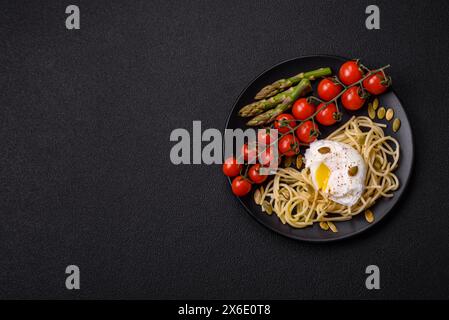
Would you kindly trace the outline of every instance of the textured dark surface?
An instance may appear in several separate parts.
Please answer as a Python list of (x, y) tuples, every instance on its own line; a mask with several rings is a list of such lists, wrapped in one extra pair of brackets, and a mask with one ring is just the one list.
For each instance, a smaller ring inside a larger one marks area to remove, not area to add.
[[(449, 16), (449, 5), (444, 1), (375, 1), (381, 8), (381, 31), (365, 30), (365, 8), (372, 1), (76, 1), (81, 10), (81, 31), (67, 31), (64, 25), (66, 3), (57, 0), (53, 3), (0, 1), (0, 298), (235, 298), (317, 299), (322, 298), (449, 298), (449, 213), (448, 180), (449, 121), (447, 78), (449, 70), (447, 37)], [(414, 174), (406, 196), (387, 219), (364, 234), (351, 240), (322, 245), (302, 243), (279, 236), (255, 222), (232, 196), (219, 166), (174, 166), (169, 162), (169, 134), (175, 127), (191, 128), (192, 120), (201, 120), (204, 127), (222, 128), (235, 99), (248, 82), (266, 68), (289, 57), (321, 53), (358, 57), (374, 67), (390, 62), (395, 89), (404, 104), (414, 131), (416, 152)], [(65, 290), (65, 266), (75, 264), (81, 268), (81, 291)], [(377, 264), (381, 271), (381, 291), (365, 290), (365, 266)]]

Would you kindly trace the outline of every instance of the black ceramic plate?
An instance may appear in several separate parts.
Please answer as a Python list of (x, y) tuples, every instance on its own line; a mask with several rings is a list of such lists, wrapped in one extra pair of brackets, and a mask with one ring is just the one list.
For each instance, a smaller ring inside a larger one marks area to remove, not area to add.
[[(396, 94), (391, 89), (379, 97), (379, 105), (393, 108), (396, 116), (401, 120), (401, 128), (397, 133), (393, 132), (390, 123), (384, 119), (376, 122), (387, 123), (386, 134), (394, 137), (400, 142), (400, 158), (399, 167), (395, 172), (400, 181), (400, 187), (395, 193), (394, 197), (389, 199), (382, 198), (371, 208), (375, 216), (375, 221), (369, 224), (365, 219), (363, 213), (356, 216), (351, 220), (343, 222), (337, 222), (338, 233), (322, 230), (318, 224), (302, 229), (297, 229), (281, 222), (275, 214), (270, 216), (262, 212), (259, 206), (253, 202), (253, 191), (246, 197), (238, 198), (241, 203), (248, 213), (261, 223), (272, 230), (288, 237), (300, 240), (320, 242), (331, 241), (346, 238), (361, 233), (380, 221), (389, 213), (402, 195), (405, 189), (411, 173), (413, 160), (413, 144), (411, 127), (403, 107)], [(237, 100), (227, 121), (226, 128), (232, 129), (239, 128), (246, 128), (244, 119), (240, 118), (237, 113), (241, 107), (253, 101), (256, 93), (264, 86), (282, 78), (286, 78), (298, 73), (323, 67), (331, 67), (335, 75), (343, 62), (349, 59), (333, 56), (320, 55), (301, 57), (286, 61), (276, 65), (263, 73), (250, 83)], [(360, 110), (353, 112), (342, 110), (343, 116), (342, 122), (330, 127), (320, 126), (321, 134), (320, 139), (324, 138), (334, 130), (349, 119), (353, 115), (367, 115), (367, 107), (365, 106)], [(313, 82), (315, 93), (318, 80)]]

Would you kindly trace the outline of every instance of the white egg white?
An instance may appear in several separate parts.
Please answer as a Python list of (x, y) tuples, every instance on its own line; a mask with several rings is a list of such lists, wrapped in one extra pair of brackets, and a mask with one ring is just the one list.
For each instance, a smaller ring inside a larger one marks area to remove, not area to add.
[[(310, 144), (305, 153), (305, 164), (306, 168), (310, 168), (312, 179), (316, 190), (318, 190), (318, 184), (316, 180), (316, 172), (319, 166), (323, 163), (329, 168), (330, 174), (326, 189), (322, 191), (332, 200), (337, 203), (347, 206), (353, 206), (360, 198), (365, 188), (366, 166), (362, 157), (356, 149), (344, 143), (328, 140), (318, 140)], [(350, 176), (348, 172), (350, 168), (355, 166), (358, 168), (356, 175)], [(329, 152), (324, 154), (317, 151), (323, 147), (329, 148)]]

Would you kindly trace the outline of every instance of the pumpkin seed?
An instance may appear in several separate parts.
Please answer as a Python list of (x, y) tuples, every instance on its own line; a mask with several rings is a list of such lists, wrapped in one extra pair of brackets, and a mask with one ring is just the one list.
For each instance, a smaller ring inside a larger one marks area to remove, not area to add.
[(326, 230), (330, 229), (329, 228), (329, 224), (328, 226), (327, 222), (323, 221), (319, 223), (319, 227), (320, 225), (321, 229)]
[(260, 204), (262, 195), (260, 190), (258, 189), (257, 189), (254, 194), (254, 202), (259, 205)]
[(368, 114), (371, 119), (375, 119), (376, 115), (376, 113), (374, 109), (372, 104), (369, 104), (368, 107)]
[(378, 106), (379, 106), (379, 102), (378, 98), (376, 98), (373, 100), (372, 107), (373, 105), (373, 110), (377, 110)]
[(271, 205), (268, 201), (263, 201), (262, 206), (265, 211), (270, 215), (272, 214), (273, 210), (272, 206)]
[(400, 129), (401, 123), (400, 119), (396, 118), (393, 122), (393, 131), (396, 132)]
[(381, 169), (381, 165), (382, 167), (380, 160), (377, 158), (376, 158), (373, 165), (376, 170), (377, 170)]
[(386, 111), (384, 107), (380, 107), (377, 111), (377, 116), (379, 119), (383, 119), (385, 116)]
[(327, 223), (332, 232), (336, 233), (337, 231), (338, 233), (338, 230), (334, 223), (330, 221), (327, 222)]
[(364, 145), (366, 140), (366, 136), (364, 135), (362, 135), (358, 137), (358, 140), (359, 144)]
[(358, 171), (358, 166), (353, 166), (355, 167), (350, 167), (348, 171), (348, 175), (350, 176), (354, 176), (357, 175)]
[(294, 157), (286, 157), (284, 160), (284, 165), (286, 168), (291, 166), (291, 165), (293, 162)]
[(284, 188), (280, 190), (280, 194), (286, 199), (284, 200), (289, 200), (290, 196), (290, 195), (289, 191), (285, 188)]
[(330, 148), (328, 147), (322, 147), (318, 149), (318, 152), (322, 154), (326, 154), (330, 152)]
[(296, 158), (296, 165), (297, 169), (301, 169), (301, 168), (303, 164), (303, 159), (302, 155), (298, 155)]
[(386, 120), (390, 121), (394, 116), (394, 110), (392, 108), (388, 108), (386, 112), (386, 117), (385, 115)]
[(372, 211), (368, 209), (365, 212), (365, 218), (367, 222), (372, 223), (374, 220), (374, 215)]

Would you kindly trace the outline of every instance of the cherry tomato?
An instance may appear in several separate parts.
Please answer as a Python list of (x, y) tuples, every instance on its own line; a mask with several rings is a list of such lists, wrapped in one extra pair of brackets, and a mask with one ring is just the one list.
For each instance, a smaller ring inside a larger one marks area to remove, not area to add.
[(272, 146), (261, 149), (263, 150), (259, 155), (259, 161), (262, 166), (269, 166), (274, 163), (275, 155), (276, 157), (275, 151), (273, 146)]
[(260, 164), (256, 164), (252, 166), (251, 167), (248, 172), (248, 175), (253, 182), (257, 184), (260, 184), (264, 182), (268, 177), (269, 176), (260, 174), (260, 170), (261, 166)]
[(294, 120), (294, 117), (290, 114), (280, 114), (280, 115), (276, 117), (276, 119), (274, 123), (274, 127), (278, 130), (279, 133), (286, 133), (292, 128), (295, 126), (295, 121), (291, 121), (289, 120)]
[(343, 88), (340, 84), (336, 82), (329, 78), (324, 78), (326, 79), (321, 80), (319, 84), (318, 85), (318, 95), (321, 99), (325, 101), (329, 101), (336, 97), (342, 90)]
[(225, 161), (222, 168), (223, 169), (223, 173), (227, 176), (232, 177), (239, 175), (242, 167), (242, 164), (238, 164), (236, 158), (234, 157), (230, 157), (225, 160)]
[(374, 95), (379, 95), (385, 92), (390, 84), (390, 78), (386, 79), (382, 73), (383, 72), (379, 72), (377, 73), (372, 75), (367, 78), (363, 81), (363, 85), (366, 90), (370, 93)]
[(245, 161), (248, 161), (252, 163), (255, 163), (257, 159), (257, 148), (255, 144), (255, 143), (248, 146), (248, 144), (244, 144), (242, 147), (242, 151), (241, 152)]
[(280, 139), (278, 143), (278, 146), (280, 154), (287, 156), (293, 156), (299, 153), (299, 145), (295, 136), (291, 134), (287, 134)]
[(237, 176), (232, 182), (232, 190), (235, 195), (240, 197), (243, 196), (247, 195), (251, 190), (252, 185), (251, 184), (248, 179), (242, 176)]
[(292, 108), (292, 113), (294, 117), (298, 120), (304, 120), (308, 118), (314, 114), (315, 110), (315, 105), (313, 104), (308, 102), (306, 98), (299, 98), (294, 104)]
[(318, 127), (316, 124), (309, 120), (301, 124), (296, 130), (296, 135), (300, 141), (304, 142), (305, 143), (310, 143), (316, 140), (317, 138), (316, 134), (312, 134), (315, 132), (320, 132), (318, 131)]
[(356, 110), (360, 109), (363, 105), (366, 99), (367, 98), (363, 98), (360, 94), (360, 87), (356, 86), (350, 88), (345, 92), (344, 92), (341, 98), (342, 103), (345, 108), (349, 110)]
[(335, 104), (331, 103), (324, 107), (325, 103), (322, 103), (316, 108), (321, 111), (319, 111), (316, 116), (316, 120), (321, 124), (327, 126), (334, 125), (337, 121), (337, 109)]
[(352, 84), (362, 79), (363, 78), (363, 74), (361, 69), (356, 61), (347, 61), (340, 67), (338, 76), (340, 80), (343, 84), (348, 85)]
[(263, 128), (258, 130), (258, 144), (261, 145), (269, 145), (270, 143), (275, 141), (276, 137), (275, 133), (269, 128)]

